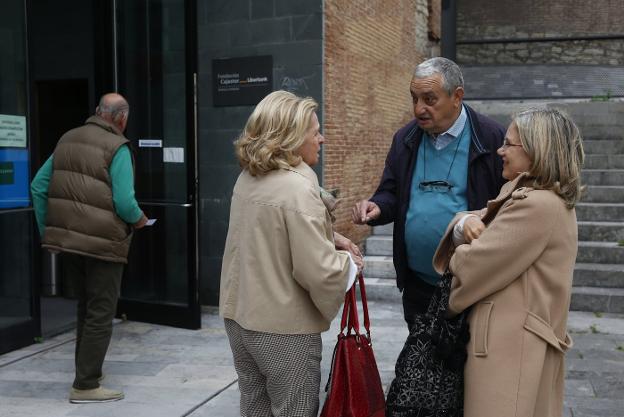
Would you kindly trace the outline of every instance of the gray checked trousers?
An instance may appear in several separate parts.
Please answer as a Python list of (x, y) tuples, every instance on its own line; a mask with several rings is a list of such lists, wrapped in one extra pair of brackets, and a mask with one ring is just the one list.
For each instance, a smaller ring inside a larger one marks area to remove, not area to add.
[(225, 319), (225, 327), (233, 355), (235, 368), (239, 377), (238, 381), (240, 393), (240, 413), (242, 417), (317, 417), (319, 402), (320, 368), (322, 345), (320, 334), (287, 335), (257, 332), (244, 329), (233, 320)]

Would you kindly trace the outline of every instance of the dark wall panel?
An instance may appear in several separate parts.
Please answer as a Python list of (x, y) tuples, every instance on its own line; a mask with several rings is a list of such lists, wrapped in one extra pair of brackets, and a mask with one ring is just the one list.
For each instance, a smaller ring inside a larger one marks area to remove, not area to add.
[(212, 97), (212, 59), (267, 55), (273, 55), (273, 89), (287, 89), (299, 95), (313, 97), (322, 105), (322, 0), (198, 0), (199, 105), (199, 125), (200, 217), (200, 270), (202, 303), (214, 305), (218, 303), (221, 262), (228, 226), (231, 191), (240, 171), (233, 150), (233, 143), (254, 106), (214, 107)]

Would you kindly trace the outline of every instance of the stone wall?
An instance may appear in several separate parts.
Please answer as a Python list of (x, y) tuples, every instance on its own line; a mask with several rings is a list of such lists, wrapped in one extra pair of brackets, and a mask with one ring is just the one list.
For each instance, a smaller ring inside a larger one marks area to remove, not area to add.
[(457, 17), (458, 39), (466, 39), (512, 37), (524, 38), (529, 37), (574, 36), (593, 34), (622, 34), (623, 30), (622, 23), (624, 19), (624, 8), (621, 0), (594, 0), (590, 2), (583, 0), (553, 0), (549, 1), (537, 0), (459, 0), (457, 4)]
[(409, 83), (415, 65), (439, 51), (438, 44), (429, 40), (428, 13), (430, 0), (325, 0), (324, 20), (324, 132), (326, 139), (324, 147), (324, 187), (331, 189), (339, 188), (342, 201), (337, 210), (336, 228), (356, 242), (360, 242), (369, 234), (369, 227), (352, 225), (350, 213), (355, 201), (371, 196), (377, 186), (383, 170), (385, 158), (394, 132), (413, 117), (409, 89)]
[[(457, 58), (459, 63), (471, 65), (506, 64), (571, 64), (619, 66), (624, 64), (624, 25), (624, 9), (620, 0), (594, 0), (589, 7), (585, 0), (501, 0), (494, 2), (486, 0), (463, 0), (457, 2)], [(467, 44), (462, 42), (499, 39), (542, 40), (538, 42)], [(614, 39), (595, 39), (579, 40), (598, 36), (617, 37)], [(570, 38), (562, 41), (558, 38)]]
[(509, 43), (475, 44), (461, 44), (457, 46), (457, 61), (464, 65), (470, 65), (551, 64), (597, 65), (624, 66), (624, 36), (622, 40), (556, 41)]

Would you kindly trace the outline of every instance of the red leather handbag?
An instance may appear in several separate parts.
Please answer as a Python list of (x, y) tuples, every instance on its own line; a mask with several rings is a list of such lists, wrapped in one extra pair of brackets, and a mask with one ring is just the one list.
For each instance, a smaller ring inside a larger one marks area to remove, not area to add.
[(366, 335), (360, 334), (356, 297), (356, 282), (346, 294), (341, 323), (341, 328), (333, 355), (332, 364), (328, 382), (325, 391), (329, 390), (320, 417), (385, 417), (385, 400), (380, 378), (373, 351), (370, 336), (370, 325), (364, 281), (361, 273), (358, 277), (364, 316), (364, 324)]

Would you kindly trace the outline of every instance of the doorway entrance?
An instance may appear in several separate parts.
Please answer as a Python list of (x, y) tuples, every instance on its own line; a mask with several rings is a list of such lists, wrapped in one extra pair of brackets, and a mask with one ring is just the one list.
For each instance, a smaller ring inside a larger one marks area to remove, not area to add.
[(157, 220), (154, 226), (139, 230), (135, 235), (122, 285), (122, 296), (118, 306), (118, 314), (133, 320), (145, 321), (195, 329), (201, 327), (198, 275), (198, 219), (197, 124), (196, 115), (197, 43), (196, 0), (144, 0), (140, 1), (113, 1), (115, 27), (114, 40), (116, 79), (116, 90), (125, 95), (131, 105), (129, 126), (126, 135), (133, 142), (136, 153), (136, 193), (139, 204), (148, 217)]
[[(95, 46), (94, 13), (94, 2), (79, 0), (68, 0), (61, 2), (50, 2), (43, 0), (31, 0), (28, 4), (27, 14), (29, 33), (29, 55), (31, 110), (31, 167), (33, 175), (52, 154), (58, 140), (65, 132), (82, 124), (93, 110), (95, 98), (94, 53)], [(47, 338), (75, 327), (76, 315), (76, 304), (72, 285), (63, 278), (62, 258), (36, 247), (34, 260), (37, 265), (38, 277), (35, 282), (40, 308), (41, 337)]]
[[(196, 57), (196, 0), (146, 0), (136, 1), (100, 0), (67, 0), (59, 3), (42, 0), (30, 0), (27, 14), (29, 29), (32, 145), (31, 154), (33, 175), (53, 152), (57, 142), (64, 132), (81, 125), (94, 110), (101, 95), (113, 91), (123, 94), (130, 104), (129, 124), (125, 135), (130, 140), (135, 162), (135, 186), (137, 201), (148, 217), (158, 220), (154, 225), (135, 232), (123, 281), (117, 314), (128, 319), (198, 329), (201, 323), (198, 289), (197, 239), (196, 102), (195, 91)], [(40, 309), (42, 335), (49, 336), (75, 326), (75, 303), (72, 284), (63, 280), (62, 258), (37, 250), (35, 263), (41, 266), (41, 279), (35, 282)]]

